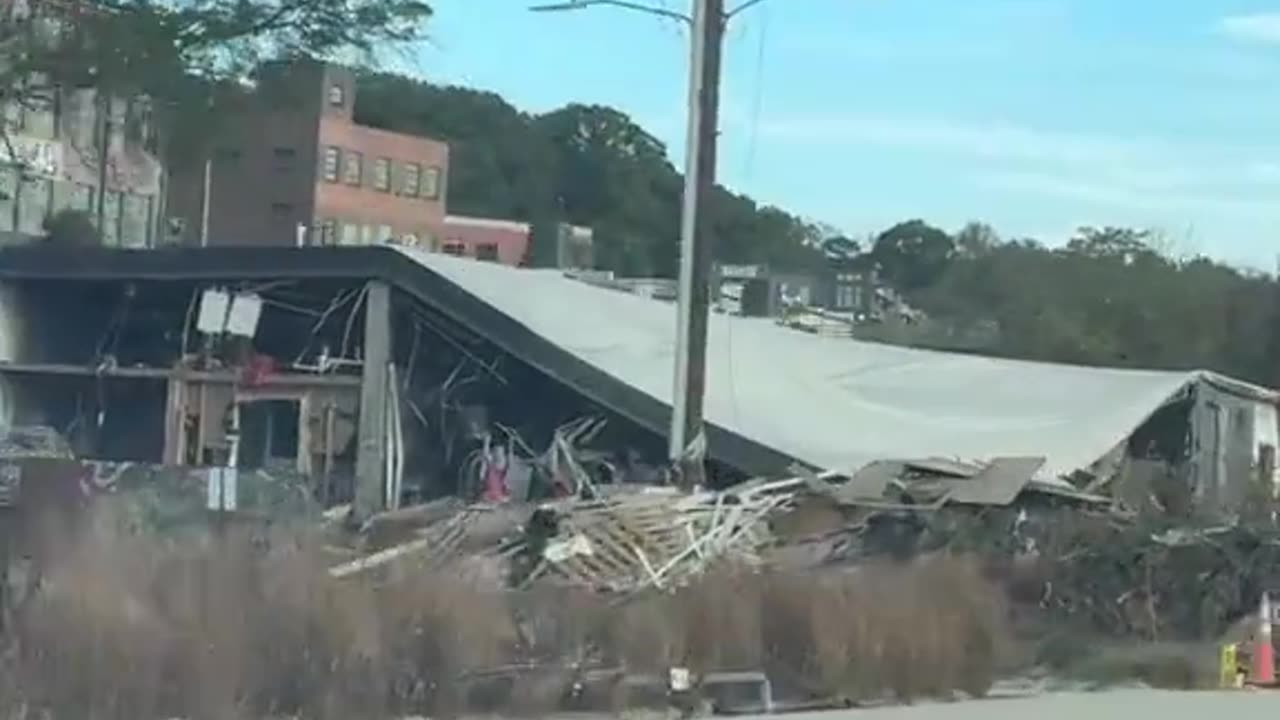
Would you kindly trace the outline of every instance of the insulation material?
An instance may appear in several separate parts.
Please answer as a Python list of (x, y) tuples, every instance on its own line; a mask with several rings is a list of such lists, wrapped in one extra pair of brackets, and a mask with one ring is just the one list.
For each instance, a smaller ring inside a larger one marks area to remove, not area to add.
[[(1039, 478), (1053, 479), (1095, 463), (1128, 436), (1157, 409), (1190, 385), (1210, 383), (1256, 399), (1275, 398), (1271, 392), (1204, 372), (1162, 372), (1090, 368), (924, 351), (840, 338), (815, 336), (780, 327), (769, 319), (711, 315), (708, 342), (706, 416), (719, 427), (814, 466), (850, 472), (875, 460), (929, 455), (973, 461), (997, 457), (1045, 457)], [(408, 248), (397, 250), (577, 358), (664, 403), (671, 404), (676, 308), (667, 304), (573, 280), (558, 271), (517, 269)]]
[(197, 318), (197, 329), (202, 333), (208, 335), (214, 335), (222, 333), (225, 327), (227, 315), (230, 303), (230, 296), (225, 291), (216, 289), (207, 289), (201, 295), (199, 311)]

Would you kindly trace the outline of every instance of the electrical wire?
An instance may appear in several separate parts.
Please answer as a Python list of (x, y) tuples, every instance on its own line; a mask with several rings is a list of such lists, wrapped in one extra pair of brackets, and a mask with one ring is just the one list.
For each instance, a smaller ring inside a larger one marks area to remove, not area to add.
[(366, 301), (368, 292), (368, 286), (363, 286), (358, 294), (358, 297), (353, 308), (347, 319), (340, 347), (339, 357), (344, 359), (348, 358), (348, 353), (350, 337), (353, 329), (356, 316)]
[(323, 311), (311, 330), (307, 341), (298, 355), (294, 362), (295, 366), (302, 363), (316, 337), (330, 316), (357, 295), (359, 291), (354, 289), (339, 292), (331, 302), (327, 309)]
[[(743, 178), (748, 179), (753, 175), (759, 125), (763, 102), (764, 75), (769, 17), (767, 9), (761, 13), (761, 21), (759, 30), (750, 124), (747, 137), (747, 146), (744, 159)], [(736, 370), (733, 331), (735, 320), (732, 316), (726, 319), (726, 359), (730, 410), (735, 424), (740, 420), (741, 411), (736, 384)], [(740, 313), (744, 293), (740, 291), (738, 301)], [(740, 7), (738, 11), (745, 9), (752, 3)]]

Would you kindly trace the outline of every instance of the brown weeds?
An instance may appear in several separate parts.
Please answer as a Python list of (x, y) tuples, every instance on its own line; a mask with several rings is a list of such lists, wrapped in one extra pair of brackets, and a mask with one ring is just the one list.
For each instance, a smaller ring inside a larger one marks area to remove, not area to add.
[(407, 568), (384, 578), (330, 579), (315, 538), (234, 530), (224, 536), (167, 542), (124, 533), (101, 521), (52, 552), (38, 591), (13, 616), (13, 624), (0, 647), (0, 716), (22, 710), (48, 713), (50, 719), (89, 717), (104, 720), (169, 717), (216, 720), (289, 715), (317, 719), (462, 712), (476, 689), (462, 680), (478, 670), (533, 660), (544, 669), (514, 678), (498, 705), (507, 714), (552, 711), (581, 665), (606, 663), (632, 673), (660, 674), (675, 664), (703, 672), (765, 668), (776, 681), (822, 697), (865, 698), (890, 693), (905, 699), (960, 690), (979, 695), (989, 686), (1001, 651), (1002, 623), (999, 599), (974, 566), (959, 558), (937, 557), (906, 566), (877, 566), (833, 573), (762, 572), (727, 566), (712, 569), (684, 589), (651, 591), (621, 603), (580, 590), (544, 587), (512, 595), (468, 574)]

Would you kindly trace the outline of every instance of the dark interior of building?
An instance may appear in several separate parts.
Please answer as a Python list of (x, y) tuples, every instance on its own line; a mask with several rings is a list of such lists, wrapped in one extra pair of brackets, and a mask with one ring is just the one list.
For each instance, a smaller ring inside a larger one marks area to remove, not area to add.
[[(236, 394), (246, 385), (271, 385), (272, 379), (290, 375), (300, 387), (323, 381), (333, 394), (358, 390), (363, 355), (365, 284), (359, 281), (314, 279), (206, 283), (194, 280), (40, 280), (17, 283), (28, 330), (22, 357), (6, 371), (18, 394), (17, 422), (50, 426), (66, 434), (80, 457), (118, 461), (163, 462), (167, 432), (185, 434), (183, 464), (219, 464), (227, 461), (216, 438), (194, 453), (190, 437), (216, 436), (217, 430), (167, 427), (167, 400), (171, 379), (201, 372), (235, 373)], [(403, 435), (403, 493), (415, 499), (477, 491), (467, 461), (486, 440), (520, 456), (537, 456), (553, 445), (558, 427), (590, 417), (604, 421), (581, 451), (596, 483), (661, 481), (666, 450), (663, 435), (586, 398), (447, 315), (410, 296), (392, 290), (390, 318), (394, 384)], [(239, 439), (236, 464), (245, 468), (283, 467), (305, 454), (298, 396), (266, 394), (236, 401)], [(324, 478), (316, 492), (331, 504), (351, 497), (359, 411), (348, 403), (336, 410), (325, 438), (336, 444), (324, 450)], [(252, 339), (201, 334), (196, 319), (204, 291), (212, 287), (261, 298), (261, 313)], [(742, 473), (712, 462), (709, 481), (717, 485), (741, 480)]]

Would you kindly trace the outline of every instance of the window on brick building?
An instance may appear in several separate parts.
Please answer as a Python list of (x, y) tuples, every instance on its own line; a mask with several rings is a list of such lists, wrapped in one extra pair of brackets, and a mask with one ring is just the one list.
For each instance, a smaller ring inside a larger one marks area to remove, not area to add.
[(347, 151), (345, 154), (343, 172), (344, 182), (349, 185), (359, 187), (362, 183), (362, 163), (363, 157), (360, 152), (352, 151)]
[(421, 186), (421, 196), (427, 199), (434, 200), (439, 199), (440, 193), (440, 169), (436, 167), (428, 167), (422, 177)]
[(402, 194), (409, 197), (417, 197), (420, 191), (422, 167), (416, 163), (406, 163), (404, 167)]
[(374, 169), (374, 186), (376, 190), (383, 192), (389, 192), (391, 188), (391, 161), (389, 158), (381, 157), (376, 159)]
[(341, 153), (338, 147), (328, 146), (324, 148), (323, 178), (329, 182), (338, 182)]
[(338, 107), (342, 107), (345, 103), (345, 90), (341, 84), (335, 83), (330, 86), (328, 92), (328, 101), (331, 106)]
[(336, 221), (331, 219), (321, 220), (319, 225), (320, 229), (320, 236), (319, 238), (320, 244), (328, 246), (336, 245), (338, 238), (338, 230)]
[(462, 256), (466, 255), (466, 249), (464, 244), (460, 242), (452, 241), (443, 244), (442, 249), (442, 253), (457, 256)]
[(297, 152), (295, 148), (289, 147), (275, 147), (273, 150), (273, 157), (274, 165), (277, 170), (282, 170), (291, 169), (296, 158)]
[(498, 245), (493, 243), (485, 243), (476, 245), (475, 257), (480, 260), (487, 261), (491, 261), (495, 262), (499, 260)]

